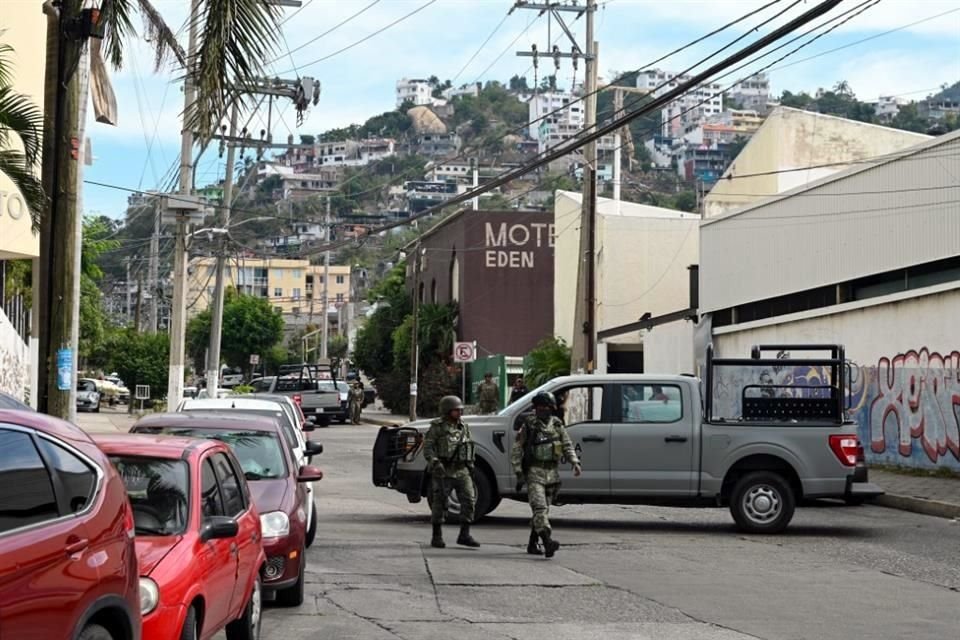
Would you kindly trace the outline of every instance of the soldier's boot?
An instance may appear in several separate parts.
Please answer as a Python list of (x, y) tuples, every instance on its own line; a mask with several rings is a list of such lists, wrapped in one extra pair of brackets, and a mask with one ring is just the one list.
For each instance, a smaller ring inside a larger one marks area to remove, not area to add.
[(539, 536), (537, 532), (533, 529), (531, 529), (528, 544), (526, 550), (528, 554), (535, 555), (543, 555), (543, 550), (539, 546)]
[(470, 533), (470, 525), (464, 522), (461, 526), (459, 535), (457, 539), (457, 544), (464, 546), (476, 548), (481, 546), (480, 543), (473, 538)]
[(432, 547), (437, 548), (445, 548), (445, 544), (442, 535), (442, 524), (433, 524), (432, 529), (433, 531), (431, 541), (430, 543)]
[(545, 558), (552, 558), (556, 552), (560, 548), (560, 544), (552, 538), (550, 529), (546, 529), (540, 536), (543, 541), (544, 551)]

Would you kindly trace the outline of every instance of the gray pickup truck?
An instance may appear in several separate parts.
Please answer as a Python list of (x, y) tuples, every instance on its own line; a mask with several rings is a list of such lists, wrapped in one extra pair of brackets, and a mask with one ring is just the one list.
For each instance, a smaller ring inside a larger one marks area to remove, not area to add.
[[(843, 348), (835, 345), (773, 345), (754, 348), (751, 359), (719, 359), (708, 349), (705, 381), (686, 376), (638, 374), (576, 375), (553, 379), (493, 416), (466, 416), (476, 444), (477, 517), (493, 512), (503, 498), (525, 500), (525, 492), (517, 493), (509, 456), (520, 420), (531, 412), (534, 393), (547, 390), (557, 395), (560, 415), (582, 461), (583, 475), (574, 478), (568, 464), (561, 465), (562, 488), (557, 503), (637, 504), (688, 507), (728, 506), (739, 529), (751, 533), (779, 533), (787, 527), (801, 498), (839, 498), (855, 504), (883, 493), (869, 482), (855, 423), (846, 419), (847, 385)], [(422, 442), (428, 419), (406, 425), (381, 428), (373, 450), (373, 484), (403, 493), (414, 503), (428, 495), (429, 478), (422, 455)], [(826, 357), (785, 358), (787, 351), (827, 351)], [(453, 495), (448, 496), (448, 510), (458, 511)], [(775, 376), (786, 371), (807, 372), (796, 376)], [(778, 357), (762, 357), (768, 351), (777, 351)]]
[(346, 383), (335, 379), (327, 366), (311, 365), (288, 365), (281, 368), (279, 375), (262, 377), (251, 382), (254, 394), (276, 394), (289, 396), (298, 404), (306, 417), (326, 416), (330, 420), (337, 420), (341, 423), (345, 423), (348, 417), (348, 398), (349, 388)]

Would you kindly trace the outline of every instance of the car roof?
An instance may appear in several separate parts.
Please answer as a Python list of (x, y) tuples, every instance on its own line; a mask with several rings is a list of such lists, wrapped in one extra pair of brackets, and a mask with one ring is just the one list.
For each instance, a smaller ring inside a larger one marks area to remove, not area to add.
[(95, 443), (108, 455), (127, 455), (137, 457), (144, 457), (168, 459), (188, 459), (209, 450), (226, 448), (224, 444), (216, 441), (180, 436), (174, 436), (150, 434), (130, 433), (106, 434), (99, 433), (92, 436)]
[(149, 415), (142, 418), (135, 424), (134, 428), (144, 427), (157, 428), (191, 428), (280, 432), (280, 426), (277, 420), (272, 417), (234, 412), (198, 411), (196, 412), (185, 411)]
[(255, 398), (270, 402), (275, 404), (292, 405), (294, 403), (291, 397), (280, 394), (260, 393), (255, 394)]
[(182, 407), (184, 411), (196, 410), (225, 409), (223, 410), (238, 409), (279, 411), (276, 401), (251, 397), (237, 396), (231, 396), (223, 398), (184, 399)]
[(35, 429), (62, 439), (92, 444), (90, 436), (80, 428), (68, 422), (39, 412), (7, 409), (0, 409), (0, 424), (5, 423)]

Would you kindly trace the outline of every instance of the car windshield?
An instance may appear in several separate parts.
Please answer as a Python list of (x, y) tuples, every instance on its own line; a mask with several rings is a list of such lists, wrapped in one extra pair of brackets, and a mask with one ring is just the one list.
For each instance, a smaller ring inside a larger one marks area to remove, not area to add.
[(97, 390), (96, 385), (93, 381), (89, 380), (80, 380), (77, 384), (77, 391), (84, 392), (92, 392)]
[(159, 536), (178, 535), (185, 530), (188, 520), (188, 469), (186, 461), (119, 455), (109, 457), (123, 479), (133, 511), (136, 535)]
[(287, 474), (286, 462), (276, 434), (262, 431), (247, 431), (194, 427), (147, 427), (140, 432), (146, 432), (217, 440), (225, 443), (231, 447), (243, 470), (247, 480), (253, 481), (284, 478)]
[(202, 407), (188, 406), (183, 409), (190, 412), (198, 411), (214, 411), (227, 414), (232, 413), (249, 414), (266, 416), (275, 418), (280, 425), (283, 432), (284, 439), (291, 448), (295, 448), (298, 444), (295, 432), (296, 428), (292, 421), (291, 417), (283, 411), (282, 407), (278, 404), (276, 410), (268, 409), (251, 409), (243, 407), (235, 407), (230, 409), (213, 407)]

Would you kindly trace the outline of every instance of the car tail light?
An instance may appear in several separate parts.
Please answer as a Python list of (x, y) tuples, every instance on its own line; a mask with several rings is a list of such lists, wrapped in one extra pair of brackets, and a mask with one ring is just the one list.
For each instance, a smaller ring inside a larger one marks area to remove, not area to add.
[(298, 406), (302, 406), (302, 395), (300, 394), (294, 394), (293, 396), (293, 400)]
[(842, 464), (852, 467), (857, 465), (858, 460), (863, 460), (863, 449), (856, 435), (848, 434), (829, 435), (829, 444), (831, 449)]

